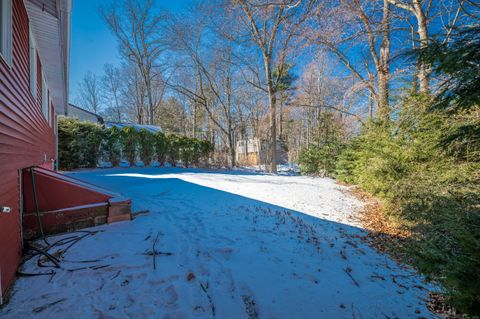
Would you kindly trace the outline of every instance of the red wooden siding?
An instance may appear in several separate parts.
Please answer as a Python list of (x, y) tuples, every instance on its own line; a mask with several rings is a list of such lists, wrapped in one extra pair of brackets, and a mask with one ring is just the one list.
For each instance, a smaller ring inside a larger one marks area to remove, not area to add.
[[(119, 195), (113, 193), (109, 194), (109, 192), (98, 187), (84, 182), (83, 183), (70, 177), (46, 170), (36, 169), (34, 174), (38, 203), (40, 212), (46, 212), (79, 206), (89, 205), (99, 203), (107, 203), (110, 199)], [(24, 196), (24, 213), (36, 213), (36, 208), (33, 193), (30, 170), (25, 170), (23, 174), (24, 176), (23, 190)]]
[(11, 284), (21, 257), (21, 240), (20, 231), (21, 219), (20, 215), (19, 170), (34, 165), (42, 165), (45, 159), (55, 158), (55, 143), (54, 130), (49, 125), (42, 112), (42, 91), (41, 62), (38, 56), (38, 87), (36, 99), (31, 95), (29, 85), (29, 24), (26, 10), (22, 0), (13, 0), (13, 61), (11, 66), (7, 65), (0, 57), (0, 174), (1, 178), (0, 187), (0, 206), (10, 206), (12, 210), (11, 214), (0, 213), (0, 285), (2, 295)]

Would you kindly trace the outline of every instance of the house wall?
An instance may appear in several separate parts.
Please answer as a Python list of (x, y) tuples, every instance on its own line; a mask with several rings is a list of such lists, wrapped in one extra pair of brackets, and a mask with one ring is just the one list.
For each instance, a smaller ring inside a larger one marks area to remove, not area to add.
[(42, 112), (42, 99), (41, 62), (38, 56), (37, 85), (37, 95), (36, 100), (30, 92), (29, 83), (29, 23), (27, 13), (23, 1), (17, 0), (12, 2), (13, 46), (13, 57), (11, 67), (0, 57), (0, 200), (0, 206), (8, 206), (12, 209), (10, 213), (0, 213), (0, 288), (2, 296), (12, 283), (21, 258), (21, 244), (20, 181), (19, 170), (35, 165), (41, 165), (55, 157), (55, 138), (53, 128), (49, 125)]
[[(248, 139), (247, 141), (243, 140), (237, 141), (236, 146), (236, 160), (239, 165), (244, 165), (248, 166), (255, 165), (262, 165), (270, 161), (269, 147), (270, 143), (266, 140), (254, 139)], [(285, 148), (283, 144), (279, 141), (277, 141), (277, 148), (276, 152), (277, 160), (277, 164), (288, 164), (288, 153)]]
[(68, 117), (75, 118), (76, 118), (81, 121), (85, 121), (94, 123), (98, 123), (99, 122), (98, 117), (93, 114), (90, 113), (71, 106), (70, 104), (68, 107)]
[(237, 158), (236, 160), (238, 165), (245, 166), (249, 166), (260, 165), (261, 163), (260, 158), (260, 154), (257, 152), (252, 152), (245, 155), (244, 153), (237, 154)]

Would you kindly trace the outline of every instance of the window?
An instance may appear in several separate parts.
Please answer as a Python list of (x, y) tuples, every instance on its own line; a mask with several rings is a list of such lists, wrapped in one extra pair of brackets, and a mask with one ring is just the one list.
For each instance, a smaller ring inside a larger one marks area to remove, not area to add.
[(30, 91), (33, 97), (36, 99), (38, 94), (37, 89), (37, 60), (36, 47), (32, 32), (30, 29), (29, 36), (29, 40), (30, 52), (29, 50), (30, 58), (29, 64), (30, 66)]
[(49, 122), (49, 126), (52, 127), (53, 121), (53, 105), (51, 101), (50, 100), (49, 107), (49, 118), (48, 116), (49, 121), (47, 122)]
[(48, 94), (48, 90), (45, 79), (42, 75), (42, 113), (43, 113), (45, 118), (47, 121), (48, 123), (48, 115), (49, 117), (48, 107), (49, 103), (48, 102), (49, 99)]
[(0, 55), (10, 66), (12, 62), (12, 0), (0, 0)]

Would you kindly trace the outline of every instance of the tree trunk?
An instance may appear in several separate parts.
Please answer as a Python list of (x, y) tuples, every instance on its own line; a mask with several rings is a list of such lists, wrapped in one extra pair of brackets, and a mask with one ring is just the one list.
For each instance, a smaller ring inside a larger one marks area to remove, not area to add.
[(270, 127), (271, 131), (271, 135), (270, 150), (271, 154), (270, 171), (272, 173), (277, 173), (277, 168), (276, 147), (277, 143), (276, 136), (276, 98), (274, 89), (273, 85), (271, 67), (271, 58), (269, 55), (265, 55), (264, 58), (265, 68), (267, 81), (269, 102)]
[(378, 110), (382, 119), (388, 119), (390, 111), (389, 106), (389, 83), (390, 69), (389, 65), (390, 53), (390, 4), (388, 0), (384, 0), (383, 14), (382, 25), (382, 40), (380, 50), (378, 70), (377, 69), (378, 77)]
[(369, 118), (371, 119), (373, 118), (373, 114), (374, 98), (374, 94), (370, 89), (369, 100)]
[(113, 89), (113, 94), (115, 106), (116, 111), (117, 115), (117, 122), (120, 123), (121, 123), (121, 111), (119, 105), (118, 97), (118, 93), (116, 89)]
[(233, 133), (230, 133), (228, 139), (230, 151), (231, 165), (232, 169), (234, 167), (236, 167), (236, 156), (235, 143)]
[(147, 100), (148, 104), (147, 111), (147, 120), (148, 124), (153, 125), (155, 124), (155, 117), (154, 119), (155, 111), (155, 107), (153, 101), (152, 93), (151, 72), (150, 68), (145, 68), (145, 70), (141, 69), (141, 73), (142, 73), (146, 89), (147, 95)]
[[(393, 0), (387, 0), (392, 4), (398, 7), (408, 11), (412, 12), (417, 20), (417, 32), (419, 36), (420, 44), (420, 49), (426, 48), (429, 44), (428, 27), (428, 19), (422, 7), (422, 0), (412, 0), (411, 5), (402, 3), (398, 3)], [(418, 67), (418, 78), (420, 86), (420, 93), (429, 93), (430, 89), (430, 81), (431, 69), (429, 65), (421, 63)]]
[(418, 61), (415, 66), (413, 75), (412, 80), (412, 89), (414, 94), (417, 94), (419, 91), (419, 76), (420, 64)]
[(192, 137), (195, 138), (196, 138), (196, 134), (197, 118), (197, 104), (198, 103), (194, 102), (193, 111), (193, 115), (192, 132)]
[(283, 111), (284, 99), (285, 101), (283, 94), (281, 94), (280, 106), (279, 115), (279, 139), (282, 140), (283, 140)]
[(232, 168), (236, 166), (235, 145), (235, 139), (232, 120), (232, 88), (231, 65), (231, 53), (229, 49), (228, 54), (228, 63), (229, 61), (227, 72), (226, 85), (227, 103), (226, 116), (227, 120), (228, 136), (230, 152), (231, 162), (231, 166)]
[[(427, 48), (429, 40), (428, 31), (428, 22), (424, 12), (422, 8), (420, 0), (414, 0), (413, 5), (418, 26), (418, 32), (420, 43), (420, 49)], [(430, 65), (422, 63), (419, 68), (418, 76), (420, 84), (420, 93), (429, 93), (430, 89), (430, 73), (431, 75)]]

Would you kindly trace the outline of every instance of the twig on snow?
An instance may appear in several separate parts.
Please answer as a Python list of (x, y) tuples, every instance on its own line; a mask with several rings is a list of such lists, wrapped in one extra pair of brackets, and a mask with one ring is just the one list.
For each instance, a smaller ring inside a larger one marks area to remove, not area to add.
[[(216, 318), (216, 308), (212, 298), (208, 292), (206, 287), (201, 283), (200, 282), (200, 286), (205, 293), (207, 297), (211, 307), (212, 313), (212, 317), (215, 318)], [(208, 282), (207, 285), (208, 287)]]
[(347, 260), (347, 258), (344, 248), (340, 250), (340, 254), (342, 258), (342, 259)]
[(116, 278), (120, 275), (121, 271), (122, 270), (118, 270), (118, 271), (114, 276), (109, 279), (112, 280)]
[(55, 305), (66, 300), (67, 299), (63, 298), (56, 301), (50, 303), (33, 309), (32, 312), (37, 313), (39, 313), (50, 307)]
[(350, 277), (354, 284), (358, 287), (360, 287), (359, 283), (358, 283), (352, 275), (352, 273), (351, 275), (352, 269), (349, 267), (348, 267), (344, 269), (345, 273)]
[(156, 247), (155, 247), (157, 242), (160, 235), (160, 232), (157, 232), (157, 235), (153, 243), (152, 256), (153, 254), (153, 269), (156, 270)]
[(27, 277), (40, 276), (49, 275), (51, 276), (55, 274), (55, 271), (53, 270), (51, 270), (47, 272), (32, 273), (28, 273), (17, 271), (16, 274), (21, 277)]
[[(144, 253), (143, 254), (143, 255), (152, 256), (153, 258), (153, 269), (156, 270), (156, 257), (157, 255), (161, 255), (170, 256), (174, 254), (170, 252), (166, 252), (158, 251), (156, 249), (156, 245), (161, 234), (161, 232), (158, 232), (156, 237), (154, 241), (153, 240), (152, 251), (148, 251)], [(147, 238), (148, 238), (151, 236), (149, 235)]]

